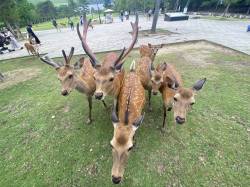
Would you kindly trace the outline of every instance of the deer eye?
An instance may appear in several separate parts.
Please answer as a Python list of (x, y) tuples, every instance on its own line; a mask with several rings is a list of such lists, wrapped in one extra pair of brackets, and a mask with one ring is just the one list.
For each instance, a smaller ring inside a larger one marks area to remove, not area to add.
[(108, 80), (111, 82), (115, 79), (113, 77)]
[(176, 97), (174, 97), (174, 101), (178, 102), (176, 101), (178, 101)]
[(192, 102), (191, 104), (190, 102), (190, 105), (194, 105), (195, 103), (196, 102)]
[(73, 78), (73, 77), (72, 73), (71, 75), (68, 76), (70, 80), (71, 79)]
[(133, 146), (132, 146), (127, 150), (130, 151), (133, 149)]

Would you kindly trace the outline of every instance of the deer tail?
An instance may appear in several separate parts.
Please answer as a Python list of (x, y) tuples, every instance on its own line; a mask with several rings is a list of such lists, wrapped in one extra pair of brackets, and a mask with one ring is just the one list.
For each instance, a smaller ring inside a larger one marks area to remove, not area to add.
[(136, 64), (135, 60), (133, 60), (130, 66), (130, 72), (134, 72), (135, 70), (135, 62)]

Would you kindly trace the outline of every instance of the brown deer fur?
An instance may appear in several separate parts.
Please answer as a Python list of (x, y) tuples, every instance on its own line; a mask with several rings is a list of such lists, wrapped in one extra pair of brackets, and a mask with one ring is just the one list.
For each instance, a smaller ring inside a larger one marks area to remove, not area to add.
[(164, 63), (165, 64), (159, 64), (152, 74), (152, 91), (154, 95), (156, 95), (159, 89), (162, 95), (164, 112), (163, 125), (163, 129), (166, 123), (167, 108), (169, 112), (173, 106), (174, 112), (174, 117), (175, 121), (179, 124), (183, 124), (186, 120), (186, 116), (187, 112), (195, 102), (194, 96), (195, 96), (196, 91), (200, 90), (205, 82), (207, 80), (205, 79), (200, 80), (192, 87), (194, 88), (184, 88), (182, 82), (181, 75), (178, 73), (173, 65)]
[(39, 56), (38, 50), (36, 49), (35, 49), (34, 45), (33, 45), (29, 43), (24, 43), (24, 45), (26, 49), (30, 56), (30, 54), (31, 54), (35, 56)]
[(118, 57), (116, 53), (107, 53), (102, 62), (103, 63), (99, 63), (93, 52), (92, 52), (87, 44), (86, 40), (88, 28), (90, 24), (91, 20), (87, 22), (85, 19), (84, 24), (83, 34), (81, 34), (79, 28), (79, 23), (77, 26), (77, 31), (79, 38), (82, 42), (82, 46), (84, 50), (91, 60), (92, 65), (95, 69), (94, 77), (96, 86), (96, 90), (94, 94), (96, 99), (102, 100), (106, 97), (104, 96), (109, 95), (114, 97), (114, 104), (116, 105), (117, 101), (117, 97), (120, 91), (120, 89), (122, 82), (124, 74), (124, 70), (122, 70), (122, 65), (124, 62), (125, 57), (129, 54), (136, 42), (138, 34), (138, 16), (137, 14), (135, 23), (130, 22), (133, 30), (132, 33), (132, 41), (128, 49), (126, 51), (125, 48), (124, 48), (119, 56)]
[(112, 116), (112, 120), (114, 127), (114, 133), (113, 137), (111, 141), (113, 159), (112, 174), (112, 179), (113, 183), (117, 184), (122, 180), (124, 172), (125, 167), (129, 156), (129, 152), (133, 147), (134, 144), (133, 139), (136, 130), (142, 122), (144, 116), (142, 114), (142, 110), (144, 106), (145, 102), (145, 92), (143, 86), (141, 85), (140, 78), (133, 69), (125, 77), (123, 87), (122, 85), (121, 91), (118, 98), (119, 102), (118, 109), (118, 116), (117, 118), (115, 109), (113, 109)]
[(151, 92), (152, 88), (151, 83), (151, 68), (152, 70), (154, 60), (158, 50), (162, 47), (162, 45), (158, 45), (156, 46), (149, 44), (147, 45), (141, 45), (139, 50), (141, 58), (138, 60), (137, 64), (137, 68), (136, 70), (138, 74), (140, 77), (140, 79), (144, 88), (144, 89), (148, 91), (148, 106), (150, 111), (152, 110), (151, 103)]
[[(61, 93), (64, 97), (65, 96), (69, 95), (71, 91), (75, 89), (81, 93), (85, 94), (87, 96), (89, 105), (89, 113), (87, 123), (91, 123), (92, 121), (92, 117), (91, 113), (92, 107), (92, 97), (95, 91), (95, 81), (93, 77), (94, 71), (95, 71), (92, 65), (88, 59), (81, 58), (80, 61), (81, 66), (80, 73), (79, 73), (75, 70), (73, 66), (70, 65), (70, 61), (73, 55), (74, 49), (75, 48), (71, 48), (71, 52), (68, 58), (63, 50), (63, 55), (65, 59), (65, 61), (64, 65), (59, 65), (47, 57), (43, 58), (40, 58), (42, 61), (52, 66), (56, 69), (58, 77), (61, 83), (61, 88), (62, 86)], [(106, 106), (107, 105), (103, 102), (104, 106)]]

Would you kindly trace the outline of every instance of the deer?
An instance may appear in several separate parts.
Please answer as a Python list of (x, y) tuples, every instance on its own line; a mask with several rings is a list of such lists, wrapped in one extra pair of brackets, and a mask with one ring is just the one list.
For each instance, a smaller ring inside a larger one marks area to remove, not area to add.
[(35, 56), (39, 56), (38, 47), (34, 46), (34, 45), (27, 42), (25, 44), (24, 42), (24, 47), (25, 47), (29, 55), (31, 55), (31, 54)]
[[(45, 63), (55, 68), (57, 75), (58, 79), (60, 80), (62, 89), (61, 90), (61, 95), (66, 96), (68, 96), (71, 92), (71, 91), (75, 89), (79, 92), (86, 95), (87, 97), (89, 108), (89, 112), (87, 122), (87, 124), (89, 124), (93, 121), (91, 112), (92, 110), (92, 97), (95, 91), (95, 82), (93, 78), (94, 70), (89, 60), (82, 58), (80, 58), (80, 63), (81, 71), (80, 75), (76, 70), (70, 63), (72, 57), (74, 52), (74, 47), (72, 47), (69, 55), (68, 57), (63, 49), (62, 52), (65, 62), (60, 64), (55, 62), (50, 58), (48, 56), (42, 57), (40, 57), (40, 60)], [(106, 107), (106, 102), (102, 101), (104, 106)]]
[(133, 148), (135, 144), (134, 141), (134, 136), (136, 131), (140, 126), (144, 118), (144, 114), (142, 112), (145, 102), (145, 92), (139, 77), (135, 71), (135, 62), (131, 63), (130, 71), (125, 76), (123, 84), (118, 98), (119, 102), (118, 107), (118, 117), (117, 115), (115, 107), (113, 107), (111, 118), (113, 124), (114, 130), (113, 137), (110, 143), (112, 150), (113, 160), (113, 164), (111, 172), (111, 178), (113, 183), (116, 184), (120, 183), (123, 177), (124, 172), (127, 161), (129, 157), (130, 152)]
[(131, 22), (132, 30), (132, 41), (128, 49), (125, 48), (124, 47), (119, 56), (113, 52), (106, 54), (101, 64), (89, 47), (86, 40), (88, 28), (92, 20), (86, 21), (86, 17), (85, 19), (83, 29), (83, 34), (81, 34), (79, 28), (79, 24), (77, 24), (77, 32), (82, 45), (83, 49), (89, 58), (95, 71), (93, 76), (95, 80), (96, 88), (94, 95), (96, 99), (100, 100), (104, 100), (107, 95), (114, 97), (114, 105), (117, 106), (117, 98), (121, 88), (125, 73), (122, 67), (125, 57), (130, 53), (134, 46), (137, 40), (138, 34), (138, 15), (136, 15), (135, 23)]
[(151, 79), (152, 83), (152, 91), (153, 95), (157, 95), (158, 91), (160, 91), (162, 96), (163, 104), (163, 118), (162, 129), (166, 128), (165, 127), (166, 121), (167, 111), (171, 111), (173, 107), (174, 117), (176, 124), (184, 124), (187, 120), (187, 114), (193, 104), (195, 104), (195, 97), (198, 91), (202, 89), (206, 81), (206, 78), (201, 79), (196, 82), (191, 88), (187, 88), (183, 87), (183, 84), (181, 76), (173, 65), (165, 63), (162, 64), (158, 64), (157, 69), (153, 70)]
[(156, 55), (159, 49), (163, 47), (163, 45), (153, 45), (149, 43), (148, 45), (141, 45), (139, 49), (140, 54), (141, 58), (138, 61), (136, 70), (140, 77), (144, 89), (148, 91), (148, 105), (149, 111), (152, 111), (151, 100), (152, 85), (151, 84), (151, 70), (153, 67), (153, 63)]

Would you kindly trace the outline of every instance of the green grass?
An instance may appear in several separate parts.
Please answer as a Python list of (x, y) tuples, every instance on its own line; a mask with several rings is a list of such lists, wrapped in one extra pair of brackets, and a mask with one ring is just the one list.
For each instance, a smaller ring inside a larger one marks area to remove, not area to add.
[[(162, 122), (161, 96), (153, 97), (153, 112), (147, 112), (143, 123), (136, 135), (136, 147), (132, 150), (125, 173), (125, 178), (121, 186), (250, 186), (250, 152), (249, 139), (250, 115), (249, 111), (250, 105), (249, 95), (250, 87), (250, 57), (240, 54), (223, 52), (218, 50), (210, 51), (206, 59), (209, 64), (200, 66), (184, 59), (182, 50), (158, 55), (155, 61), (159, 62), (164, 60), (169, 63), (174, 63), (183, 76), (184, 81), (187, 86), (191, 86), (198, 78), (207, 77), (208, 81), (201, 92), (197, 96), (196, 103), (189, 114), (187, 125), (174, 127), (172, 113), (169, 114), (168, 123), (168, 132), (162, 133), (159, 129)], [(0, 91), (0, 186), (112, 186), (111, 177), (112, 157), (109, 142), (112, 138), (113, 128), (110, 118), (110, 112), (105, 111), (101, 103), (94, 101), (93, 115), (95, 119), (94, 123), (90, 125), (85, 124), (88, 112), (86, 98), (75, 90), (67, 97), (60, 96), (60, 84), (53, 69), (32, 57), (11, 60), (0, 61), (0, 68), (2, 73), (20, 68), (39, 68), (41, 71), (36, 78), (23, 82)], [(126, 64), (127, 68), (132, 58), (138, 57), (138, 51), (134, 51)], [(110, 97), (107, 102), (111, 105)]]

